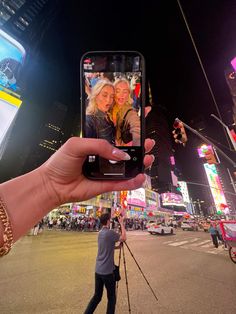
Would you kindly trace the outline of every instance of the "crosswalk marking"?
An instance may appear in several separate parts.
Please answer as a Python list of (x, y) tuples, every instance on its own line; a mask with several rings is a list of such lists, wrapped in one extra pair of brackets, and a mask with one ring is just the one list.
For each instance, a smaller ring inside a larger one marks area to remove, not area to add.
[(188, 242), (192, 243), (197, 241), (201, 238), (193, 238), (193, 239)]
[[(193, 250), (210, 254), (215, 255), (220, 254), (224, 254), (224, 249), (219, 246), (218, 249), (213, 246), (212, 240), (205, 240), (201, 241), (201, 239), (202, 238), (191, 238), (185, 239), (177, 239), (163, 242), (163, 244), (174, 247), (179, 247), (182, 249), (189, 250)], [(199, 241), (200, 239), (200, 242), (197, 241)]]
[(192, 246), (201, 246), (207, 243), (212, 242), (211, 240), (205, 240), (199, 243), (196, 243)]
[(190, 241), (183, 241), (179, 242), (176, 242), (168, 244), (168, 245), (173, 246), (180, 246), (189, 242)]
[(203, 245), (200, 247), (207, 248), (212, 247), (212, 245), (213, 245), (211, 241), (210, 242), (210, 243)]
[(173, 243), (173, 241), (168, 241), (166, 242), (162, 243), (165, 244)]

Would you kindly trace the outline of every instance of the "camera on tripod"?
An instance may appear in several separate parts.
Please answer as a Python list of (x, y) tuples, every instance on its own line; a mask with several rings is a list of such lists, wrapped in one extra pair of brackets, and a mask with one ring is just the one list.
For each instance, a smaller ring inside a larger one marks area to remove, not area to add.
[(122, 215), (120, 212), (119, 214), (118, 214), (113, 218), (115, 222), (118, 222), (119, 224), (119, 222), (118, 218), (123, 216)]

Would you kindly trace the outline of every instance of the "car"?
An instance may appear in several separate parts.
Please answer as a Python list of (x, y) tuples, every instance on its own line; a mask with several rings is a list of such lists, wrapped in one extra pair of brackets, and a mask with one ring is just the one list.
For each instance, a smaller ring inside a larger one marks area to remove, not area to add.
[(150, 226), (149, 225), (148, 232), (151, 234), (162, 234), (160, 235), (169, 234), (173, 234), (174, 232), (174, 231), (173, 227), (165, 225), (166, 224), (160, 223), (155, 223)]
[(156, 223), (156, 220), (151, 220), (147, 222), (146, 227), (147, 229), (151, 226)]
[(184, 221), (181, 223), (181, 227), (183, 231), (187, 230), (188, 231), (198, 231), (198, 226), (195, 222), (191, 221)]

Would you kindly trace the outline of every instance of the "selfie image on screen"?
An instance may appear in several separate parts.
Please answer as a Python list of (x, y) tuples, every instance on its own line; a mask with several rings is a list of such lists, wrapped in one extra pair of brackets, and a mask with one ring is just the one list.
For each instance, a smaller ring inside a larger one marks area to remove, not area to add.
[(85, 136), (89, 138), (100, 138), (105, 139), (112, 144), (118, 146), (141, 146), (141, 71), (125, 72), (103, 72), (91, 71), (91, 66), (89, 69), (87, 63), (84, 67), (85, 92), (86, 96), (85, 129)]

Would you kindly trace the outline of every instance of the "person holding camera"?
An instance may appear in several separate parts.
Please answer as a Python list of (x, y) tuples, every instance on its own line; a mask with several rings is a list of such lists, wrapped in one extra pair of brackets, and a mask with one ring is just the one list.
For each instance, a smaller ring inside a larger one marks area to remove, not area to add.
[(111, 218), (109, 213), (105, 213), (101, 215), (100, 220), (102, 227), (98, 235), (98, 251), (96, 260), (95, 273), (95, 292), (88, 305), (84, 313), (85, 314), (89, 314), (94, 313), (95, 309), (102, 299), (104, 284), (107, 291), (107, 296), (108, 300), (107, 305), (107, 309), (106, 313), (109, 314), (115, 313), (116, 296), (115, 291), (115, 282), (116, 284), (114, 273), (115, 266), (114, 261), (114, 250), (121, 246), (115, 246), (116, 242), (120, 241), (120, 243), (126, 241), (126, 231), (123, 222), (124, 218), (121, 216), (117, 217), (121, 228), (121, 234), (118, 233), (110, 229), (110, 220)]

